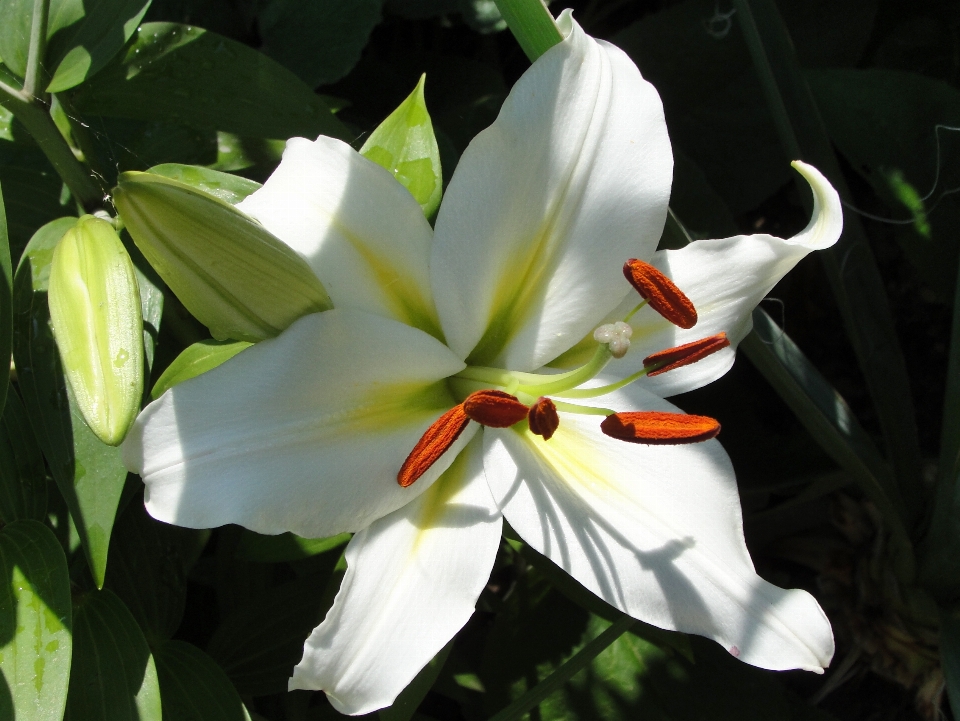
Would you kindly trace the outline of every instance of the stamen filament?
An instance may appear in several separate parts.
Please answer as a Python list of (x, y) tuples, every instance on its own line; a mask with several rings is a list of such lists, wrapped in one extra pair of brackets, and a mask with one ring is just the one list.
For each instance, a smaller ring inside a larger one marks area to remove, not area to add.
[(612, 415), (616, 412), (610, 409), (593, 407), (567, 403), (553, 399), (553, 402), (558, 411), (569, 413), (584, 415), (599, 415), (608, 416)]
[(550, 376), (537, 376), (533, 374), (522, 374), (538, 379), (547, 379), (540, 382), (522, 383), (518, 386), (517, 391), (535, 396), (552, 395), (574, 388), (595, 377), (607, 364), (612, 356), (608, 346), (604, 344), (599, 344), (592, 359), (581, 367), (569, 372)]
[(622, 319), (625, 322), (629, 322), (632, 317), (641, 309), (648, 304), (648, 300), (644, 299)]
[(516, 375), (508, 371), (495, 368), (477, 366), (469, 366), (452, 377), (454, 378), (476, 381), (489, 385), (508, 386), (516, 379)]
[(659, 366), (649, 366), (617, 382), (596, 388), (576, 389), (565, 391), (555, 394), (561, 397), (568, 398), (592, 398), (602, 396), (620, 389), (645, 376)]

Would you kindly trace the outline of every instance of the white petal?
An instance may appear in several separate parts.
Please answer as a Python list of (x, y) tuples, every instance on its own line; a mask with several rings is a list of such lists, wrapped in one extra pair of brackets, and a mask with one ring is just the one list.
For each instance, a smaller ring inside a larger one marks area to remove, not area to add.
[(439, 328), (429, 283), (429, 259), (432, 231), (417, 201), (385, 169), (366, 159), (342, 141), (322, 136), (314, 142), (301, 138), (289, 139), (280, 165), (260, 189), (236, 206), (259, 221), (271, 232), (304, 256), (325, 286), (336, 307), (350, 307), (389, 317), (439, 336)]
[(334, 604), (323, 623), (315, 629), (305, 644), (303, 659), (294, 670), (289, 689), (323, 689), (334, 707), (344, 714), (363, 714), (391, 705), (399, 693), (471, 617), (477, 599), (488, 579), (500, 542), (502, 520), (483, 478), (481, 447), (478, 437), (429, 490), (411, 503), (355, 535), (346, 551), (347, 571)]
[(476, 430), (468, 427), (452, 449), (410, 488), (400, 488), (395, 479), (402, 463), (428, 426), (455, 403), (442, 380), (464, 366), (444, 345), (426, 334), (390, 320), (352, 310), (338, 309), (301, 318), (276, 338), (259, 343), (210, 372), (174, 387), (142, 412), (121, 448), (126, 466), (144, 477), (147, 509), (158, 520), (199, 529), (235, 522), (263, 534), (290, 531), (305, 537), (319, 537), (359, 529), (417, 497), (438, 477)]
[[(811, 184), (815, 200), (812, 217), (806, 229), (792, 238), (783, 239), (767, 235), (739, 236), (725, 239), (697, 241), (680, 250), (658, 251), (650, 262), (671, 278), (691, 299), (698, 311), (698, 323), (686, 331), (669, 323), (648, 306), (633, 316), (631, 346), (626, 358), (611, 363), (596, 384), (611, 382), (642, 369), (643, 359), (651, 353), (723, 332), (727, 334), (732, 346), (695, 363), (639, 382), (645, 388), (663, 397), (686, 392), (708, 384), (725, 374), (734, 362), (736, 345), (752, 330), (751, 312), (772, 288), (807, 254), (833, 245), (842, 231), (842, 210), (837, 193), (823, 176), (811, 166), (796, 162), (795, 166)], [(632, 291), (610, 318), (622, 318), (642, 299)]]
[[(548, 442), (525, 431), (486, 429), (484, 465), (487, 479), (509, 524), (530, 544), (607, 602), (637, 618), (660, 627), (698, 634), (714, 639), (747, 663), (770, 669), (797, 668), (820, 671), (833, 657), (833, 640), (830, 625), (814, 598), (802, 590), (783, 590), (764, 581), (755, 572), (744, 542), (736, 484), (729, 460), (718, 441), (676, 446), (649, 446), (613, 440), (600, 433), (598, 417), (560, 413), (560, 427)], [(671, 404), (639, 389), (631, 389), (632, 409), (678, 411)]]
[(437, 220), (431, 271), (435, 296), (448, 344), (460, 357), (471, 357), (471, 363), (520, 370), (534, 370), (573, 345), (622, 299), (628, 289), (620, 270), (628, 257), (648, 257), (656, 247), (664, 222), (672, 177), (672, 155), (659, 96), (624, 53), (612, 45), (588, 37), (566, 13), (560, 21), (569, 27), (568, 38), (545, 53), (516, 83), (495, 122), (475, 138), (464, 153), (449, 186)]

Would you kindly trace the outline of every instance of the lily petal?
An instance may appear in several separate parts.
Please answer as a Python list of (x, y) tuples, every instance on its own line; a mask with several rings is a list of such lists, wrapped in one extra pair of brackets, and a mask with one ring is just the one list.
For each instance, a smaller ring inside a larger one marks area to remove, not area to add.
[(363, 714), (391, 705), (399, 693), (471, 617), (478, 596), (486, 584), (500, 544), (502, 519), (483, 477), (481, 445), (478, 437), (430, 489), (411, 503), (355, 535), (346, 550), (348, 569), (336, 599), (324, 622), (314, 630), (305, 645), (303, 660), (295, 667), (289, 689), (322, 689), (338, 712), (354, 715)]
[[(757, 576), (744, 543), (736, 483), (730, 461), (717, 441), (675, 446), (648, 446), (624, 443), (601, 434), (597, 417), (561, 413), (559, 428), (548, 442), (526, 431), (484, 429), (485, 474), (506, 519), (525, 541), (563, 568), (588, 589), (631, 616), (663, 628), (698, 634), (714, 639), (745, 662), (768, 669), (804, 669), (820, 672), (830, 661), (834, 648), (830, 624), (812, 596), (801, 590), (781, 590)], [(678, 408), (633, 386), (628, 393), (621, 392), (615, 400), (629, 399), (623, 409), (679, 412)]]
[(394, 319), (441, 337), (429, 281), (429, 259), (432, 231), (416, 199), (383, 168), (366, 159), (342, 141), (322, 136), (315, 141), (299, 138), (289, 139), (281, 163), (262, 187), (236, 206), (259, 221), (272, 233), (303, 255), (325, 286), (335, 306), (356, 308)]
[(299, 319), (278, 337), (253, 346), (213, 370), (172, 388), (142, 412), (121, 448), (125, 465), (143, 477), (147, 510), (157, 519), (186, 527), (208, 528), (234, 522), (261, 533), (273, 534), (290, 531), (305, 537), (319, 537), (360, 529), (412, 500), (432, 484), (476, 430), (468, 428), (451, 448), (416, 484), (403, 490), (395, 480), (402, 463), (428, 426), (455, 403), (442, 380), (463, 368), (462, 362), (432, 336), (390, 320), (353, 310), (337, 309)]
[(588, 37), (566, 11), (559, 20), (567, 38), (544, 54), (515, 84), (496, 121), (470, 142), (447, 189), (437, 220), (431, 268), (433, 287), (449, 347), (469, 363), (530, 371), (553, 359), (584, 336), (627, 293), (621, 270), (626, 258), (652, 254), (663, 228), (672, 177), (672, 155), (659, 96), (622, 50)]
[[(613, 362), (593, 385), (613, 382), (643, 368), (643, 358), (654, 352), (725, 332), (731, 345), (699, 362), (650, 378), (643, 378), (637, 383), (663, 398), (707, 385), (726, 373), (734, 363), (736, 346), (752, 329), (752, 311), (786, 273), (810, 252), (831, 246), (839, 239), (842, 229), (842, 207), (837, 193), (823, 175), (813, 167), (797, 161), (793, 165), (809, 182), (813, 191), (814, 207), (809, 225), (795, 237), (783, 239), (768, 235), (738, 236), (724, 239), (696, 241), (682, 249), (658, 251), (650, 262), (674, 281), (692, 300), (699, 314), (698, 323), (687, 331), (671, 324), (649, 307), (642, 308), (630, 321), (633, 328), (630, 350), (624, 358)], [(610, 314), (610, 319), (621, 319), (641, 300), (636, 293), (630, 293), (617, 310)], [(593, 344), (586, 343), (584, 357), (591, 353)], [(566, 363), (575, 362), (571, 354)]]

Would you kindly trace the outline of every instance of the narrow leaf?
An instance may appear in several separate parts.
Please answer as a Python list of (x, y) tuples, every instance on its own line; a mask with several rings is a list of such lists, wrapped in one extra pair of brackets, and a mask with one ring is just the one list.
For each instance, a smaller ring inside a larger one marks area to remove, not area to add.
[(74, 611), (74, 662), (70, 680), (65, 721), (87, 721), (92, 718), (108, 721), (161, 721), (161, 703), (157, 673), (154, 660), (144, 636), (130, 612), (115, 594), (107, 590), (90, 593), (81, 598)]
[(913, 547), (898, 510), (902, 500), (889, 470), (873, 443), (844, 400), (830, 385), (790, 339), (761, 308), (756, 308), (753, 314), (754, 331), (739, 346), (771, 384), (823, 449), (856, 480), (865, 494), (875, 503), (890, 525), (893, 539), (891, 547), (898, 572), (909, 578), (914, 572)]
[(240, 43), (196, 27), (171, 23), (144, 23), (126, 49), (93, 78), (79, 87), (72, 99), (77, 112), (154, 121), (160, 120), (261, 138), (317, 137), (320, 133), (350, 141), (354, 137), (317, 95), (291, 72), (263, 54)]
[(20, 388), (33, 431), (70, 512), (96, 584), (102, 585), (106, 567), (109, 540), (116, 510), (127, 474), (117, 449), (103, 444), (89, 429), (69, 394), (50, 324), (47, 295), (51, 261), (57, 241), (76, 223), (76, 218), (61, 218), (40, 228), (29, 243), (18, 266), (14, 283), (14, 351)]
[(66, 560), (63, 550), (51, 531), (36, 521), (26, 520), (9, 524), (0, 531), (0, 698), (0, 718), (21, 721), (58, 721), (62, 718), (71, 668), (71, 629), (70, 584)]
[(586, 644), (571, 658), (562, 665), (548, 677), (525, 693), (515, 701), (492, 717), (489, 721), (514, 721), (519, 719), (568, 681), (628, 630), (636, 619), (624, 614), (598, 636)]
[[(898, 505), (907, 526), (912, 526), (921, 510), (923, 488), (920, 477), (920, 450), (910, 384), (881, 277), (860, 219), (854, 214), (846, 214), (843, 236), (836, 245), (820, 254), (843, 319), (847, 335), (855, 351), (877, 413), (901, 497)], [(850, 195), (818, 108), (801, 70), (791, 38), (773, 0), (734, 0), (734, 5), (785, 151), (791, 159), (801, 159), (814, 165), (834, 184), (842, 198)]]
[(3, 21), (0, 25), (0, 56), (8, 69), (21, 78), (26, 74), (26, 68), (34, 4), (34, 0), (0, 0), (0, 17)]
[(430, 116), (427, 110), (424, 94), (425, 73), (414, 90), (374, 131), (361, 148), (360, 153), (391, 172), (398, 181), (407, 188), (421, 206), (426, 217), (431, 218), (439, 208), (442, 192), (442, 174), (439, 151)]
[(529, 59), (534, 61), (550, 48), (561, 41), (563, 37), (552, 16), (542, 0), (495, 0), (501, 15)]
[(215, 338), (255, 342), (276, 335), (300, 316), (329, 309), (332, 305), (321, 283), (303, 258), (248, 217), (226, 202), (177, 181), (150, 173), (123, 173), (114, 192), (114, 200), (126, 228), (148, 261), (193, 315), (208, 327)]
[(243, 341), (227, 341), (205, 340), (194, 344), (185, 349), (163, 372), (151, 391), (151, 399), (155, 400), (172, 387), (184, 381), (202, 374), (220, 365), (253, 344)]

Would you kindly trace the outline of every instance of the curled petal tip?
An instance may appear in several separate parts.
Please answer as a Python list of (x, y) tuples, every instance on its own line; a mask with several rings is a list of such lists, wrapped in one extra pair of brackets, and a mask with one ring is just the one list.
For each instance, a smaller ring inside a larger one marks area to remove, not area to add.
[(840, 237), (843, 227), (843, 217), (841, 201), (837, 192), (826, 177), (816, 168), (799, 160), (791, 162), (792, 167), (800, 173), (809, 184), (813, 193), (814, 204), (811, 218), (807, 226), (802, 232), (790, 239), (789, 243), (805, 246), (811, 250), (823, 249), (834, 245)]

